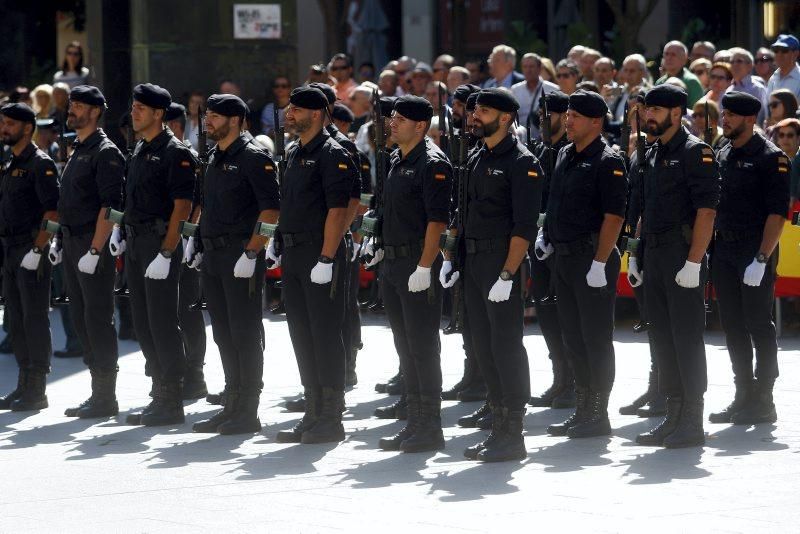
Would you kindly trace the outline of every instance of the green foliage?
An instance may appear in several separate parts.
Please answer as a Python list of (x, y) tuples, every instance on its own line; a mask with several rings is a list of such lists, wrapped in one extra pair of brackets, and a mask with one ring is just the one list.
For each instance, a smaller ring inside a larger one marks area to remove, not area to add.
[(546, 56), (548, 52), (548, 48), (547, 43), (538, 36), (537, 32), (533, 29), (533, 25), (526, 21), (520, 19), (516, 19), (509, 22), (506, 36), (507, 44), (512, 47), (517, 51), (519, 57), (526, 53), (531, 52), (541, 55)]

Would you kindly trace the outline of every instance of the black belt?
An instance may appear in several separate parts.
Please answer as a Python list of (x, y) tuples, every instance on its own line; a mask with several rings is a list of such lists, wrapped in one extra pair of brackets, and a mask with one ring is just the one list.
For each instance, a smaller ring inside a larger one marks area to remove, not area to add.
[(0, 240), (2, 240), (3, 244), (8, 247), (28, 243), (34, 241), (36, 236), (38, 232), (37, 230), (32, 230), (27, 233), (17, 234), (6, 236), (0, 236)]
[(598, 241), (598, 234), (592, 234), (590, 235), (570, 242), (558, 243), (553, 243), (554, 250), (557, 255), (561, 256), (582, 254), (583, 253), (595, 253)]
[(244, 244), (247, 240), (247, 236), (240, 236), (227, 235), (223, 236), (219, 236), (211, 238), (201, 238), (204, 251), (209, 251), (226, 248), (231, 246)]
[(385, 258), (389, 260), (404, 258), (421, 254), (424, 247), (424, 241), (416, 244), (396, 245), (384, 245)]
[(94, 222), (81, 225), (66, 225), (62, 224), (60, 227), (61, 232), (64, 237), (77, 237), (94, 232), (96, 225)]
[(322, 233), (309, 232), (297, 233), (282, 233), (281, 234), (284, 246), (288, 248), (294, 247), (306, 244), (317, 243), (321, 243), (324, 238)]
[(478, 239), (473, 239), (465, 238), (465, 249), (467, 254), (485, 253), (499, 251), (508, 251), (510, 237), (496, 237), (498, 238)]
[(645, 238), (646, 248), (655, 248), (681, 242), (688, 244), (691, 242), (691, 227), (684, 225), (684, 226), (670, 229), (666, 231), (657, 233), (646, 233)]
[(161, 236), (165, 235), (167, 232), (167, 224), (161, 219), (156, 219), (147, 223), (129, 224), (125, 224), (126, 234), (130, 237), (155, 234)]
[(753, 229), (751, 230), (740, 230), (736, 231), (732, 230), (717, 230), (716, 237), (726, 242), (734, 242), (743, 241), (755, 238), (761, 238), (763, 234), (760, 229)]

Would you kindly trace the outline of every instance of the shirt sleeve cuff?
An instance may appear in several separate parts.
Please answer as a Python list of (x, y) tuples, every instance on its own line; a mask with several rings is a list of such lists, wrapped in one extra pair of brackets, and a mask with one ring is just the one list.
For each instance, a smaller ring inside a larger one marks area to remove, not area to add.
[(535, 241), (538, 230), (537, 226), (535, 224), (529, 225), (531, 224), (516, 223), (512, 229), (511, 236), (516, 236), (531, 242)]

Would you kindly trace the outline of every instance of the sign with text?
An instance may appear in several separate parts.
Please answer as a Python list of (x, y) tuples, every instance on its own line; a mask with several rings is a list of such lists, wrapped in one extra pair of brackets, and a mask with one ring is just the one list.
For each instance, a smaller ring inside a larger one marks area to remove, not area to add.
[(281, 6), (278, 4), (234, 4), (234, 39), (281, 39)]

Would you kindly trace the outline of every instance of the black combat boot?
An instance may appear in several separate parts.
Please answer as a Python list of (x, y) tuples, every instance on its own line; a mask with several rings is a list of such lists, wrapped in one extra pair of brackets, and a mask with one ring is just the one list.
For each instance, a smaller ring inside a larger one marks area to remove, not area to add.
[[(208, 419), (196, 422), (192, 427), (193, 432), (202, 433), (217, 433), (220, 425), (226, 422), (232, 418), (238, 406), (239, 398), (238, 390), (233, 392), (232, 388), (227, 395), (227, 401), (223, 409), (215, 413)], [(226, 385), (226, 392), (228, 390)]]
[(735, 425), (752, 425), (764, 423), (774, 423), (777, 419), (777, 414), (773, 399), (773, 391), (774, 381), (758, 380), (753, 390), (749, 401), (745, 407), (731, 416), (731, 423)]
[(652, 397), (658, 393), (658, 373), (651, 370), (649, 374), (648, 387), (645, 392), (628, 405), (623, 406), (619, 408), (619, 413), (622, 415), (637, 415), (637, 411), (649, 403)]
[(206, 397), (206, 401), (210, 404), (224, 406), (226, 400), (227, 394), (227, 390), (223, 388), (222, 392), (209, 394)]
[(565, 362), (561, 360), (551, 357), (551, 364), (553, 376), (553, 381), (549, 388), (544, 391), (541, 395), (531, 397), (528, 404), (534, 407), (551, 407), (554, 399), (565, 389), (564, 370)]
[(587, 401), (586, 418), (567, 429), (567, 436), (570, 438), (581, 438), (611, 435), (611, 428), (607, 410), (610, 392), (599, 392), (590, 390)]
[(464, 371), (460, 380), (451, 388), (442, 392), (442, 399), (449, 401), (457, 400), (459, 392), (470, 384), (472, 379), (472, 366), (470, 358), (465, 358), (464, 363)]
[(586, 420), (588, 394), (588, 390), (582, 387), (576, 386), (576, 405), (575, 410), (564, 422), (548, 426), (547, 431), (551, 436), (567, 436), (568, 429)]
[(463, 453), (465, 457), (471, 460), (476, 460), (479, 453), (498, 439), (502, 432), (504, 423), (503, 414), (503, 409), (501, 405), (489, 404), (489, 407), (493, 417), (492, 418), (493, 423), (491, 431), (486, 439), (472, 446), (466, 448)]
[(356, 370), (356, 362), (358, 349), (354, 347), (350, 349), (352, 353), (346, 362), (346, 367), (345, 386), (351, 388), (358, 384), (358, 380)]
[(663, 446), (667, 448), (681, 448), (701, 446), (705, 444), (705, 435), (703, 425), (703, 398), (698, 399), (684, 399), (677, 427), (671, 434), (664, 438)]
[(91, 385), (92, 393), (90, 397), (79, 406), (74, 408), (68, 408), (65, 412), (65, 416), (70, 417), (77, 417), (86, 419), (93, 418), (113, 417), (117, 415), (119, 410), (115, 392), (116, 387), (117, 371), (104, 371), (100, 369), (90, 369), (91, 377)]
[(637, 444), (648, 446), (662, 446), (665, 438), (673, 432), (677, 427), (682, 406), (682, 397), (667, 397), (666, 406), (666, 416), (658, 425), (649, 431), (638, 435), (635, 440)]
[(459, 418), (457, 423), (459, 427), (468, 428), (474, 428), (477, 426), (477, 422), (481, 419), (492, 413), (489, 401), (485, 401), (483, 405), (477, 410), (472, 413)]
[(390, 405), (383, 407), (379, 407), (374, 410), (374, 416), (380, 419), (388, 419), (407, 420), (407, 397), (404, 393), (397, 401)]
[(647, 403), (636, 411), (636, 416), (643, 418), (659, 417), (665, 415), (666, 411), (666, 396), (658, 392), (656, 392)]
[(386, 393), (388, 385), (395, 383), (402, 380), (402, 375), (400, 371), (392, 377), (386, 382), (382, 383), (375, 384), (375, 391), (379, 393)]
[(141, 418), (143, 414), (153, 409), (156, 403), (156, 397), (161, 388), (161, 381), (159, 377), (152, 376), (151, 379), (151, 388), (150, 395), (153, 399), (141, 412), (129, 414), (126, 417), (126, 424), (131, 425), (141, 425)]
[(457, 394), (457, 399), (461, 402), (474, 402), (483, 401), (487, 398), (488, 390), (486, 384), (482, 377), (475, 376), (472, 382), (463, 389)]
[(489, 430), (493, 427), (493, 423), (494, 415), (490, 409), (489, 412), (483, 416), (478, 419), (476, 423), (476, 428), (483, 430)]
[(477, 455), (477, 460), (485, 462), (496, 462), (520, 460), (527, 458), (523, 435), (523, 420), (525, 413), (525, 409), (515, 410), (512, 411), (504, 407), (502, 416), (503, 420), (500, 433), (495, 440), (485, 446)]
[(284, 406), (288, 412), (297, 413), (305, 413), (306, 409), (306, 401), (304, 396), (301, 396), (300, 398), (288, 400), (284, 402)]
[(27, 380), (27, 369), (20, 368), (18, 372), (18, 380), (16, 388), (14, 390), (4, 397), (0, 398), (0, 410), (10, 410), (13, 402), (21, 397), (24, 391)]
[(280, 443), (300, 443), (303, 433), (311, 428), (316, 424), (320, 408), (320, 399), (319, 392), (313, 389), (308, 388), (304, 390), (305, 407), (306, 409), (303, 418), (294, 425), (294, 427), (288, 430), (279, 431), (276, 437), (276, 441)]
[(302, 434), (301, 443), (306, 444), (314, 444), (344, 441), (345, 437), (344, 429), (342, 423), (342, 414), (344, 403), (344, 392), (327, 387), (323, 387), (321, 396), (322, 404), (317, 421), (313, 426)]
[(223, 435), (249, 434), (261, 432), (262, 427), (258, 415), (258, 409), (260, 397), (260, 390), (246, 390), (240, 392), (235, 408), (230, 418), (217, 427), (217, 432)]
[(44, 409), (48, 407), (48, 400), (46, 394), (46, 373), (41, 371), (33, 370), (27, 371), (26, 383), (22, 395), (11, 403), (11, 411), (32, 411)]
[(183, 384), (183, 400), (194, 400), (206, 397), (208, 394), (207, 386), (204, 377), (202, 364), (200, 365), (193, 364), (188, 366), (187, 367)]
[(406, 395), (407, 405), (407, 421), (405, 427), (393, 436), (379, 439), (379, 446), (382, 450), (389, 451), (395, 451), (400, 450), (400, 444), (414, 434), (419, 419), (420, 409), (420, 397), (417, 395)]
[(181, 385), (179, 381), (162, 382), (159, 392), (156, 394), (152, 408), (142, 413), (141, 418), (141, 424), (145, 426), (158, 426), (184, 424), (185, 419), (183, 407)]
[(574, 375), (571, 367), (568, 362), (563, 362), (563, 374), (562, 372), (563, 387), (560, 393), (554, 397), (551, 403), (551, 408), (556, 409), (561, 409), (576, 408), (576, 393)]
[(407, 453), (422, 452), (440, 450), (445, 447), (445, 443), (443, 435), (441, 419), (441, 400), (440, 396), (434, 397), (420, 396), (419, 407), (419, 416), (413, 434), (400, 444), (400, 451)]
[(385, 391), (387, 395), (401, 395), (405, 390), (405, 383), (403, 375), (399, 373), (399, 379), (395, 381), (391, 381), (386, 384), (386, 391)]
[(749, 380), (747, 381), (740, 381), (735, 383), (735, 395), (733, 400), (726, 408), (719, 412), (709, 414), (709, 422), (714, 423), (730, 423), (732, 415), (741, 410), (747, 405), (753, 389), (753, 381)]

